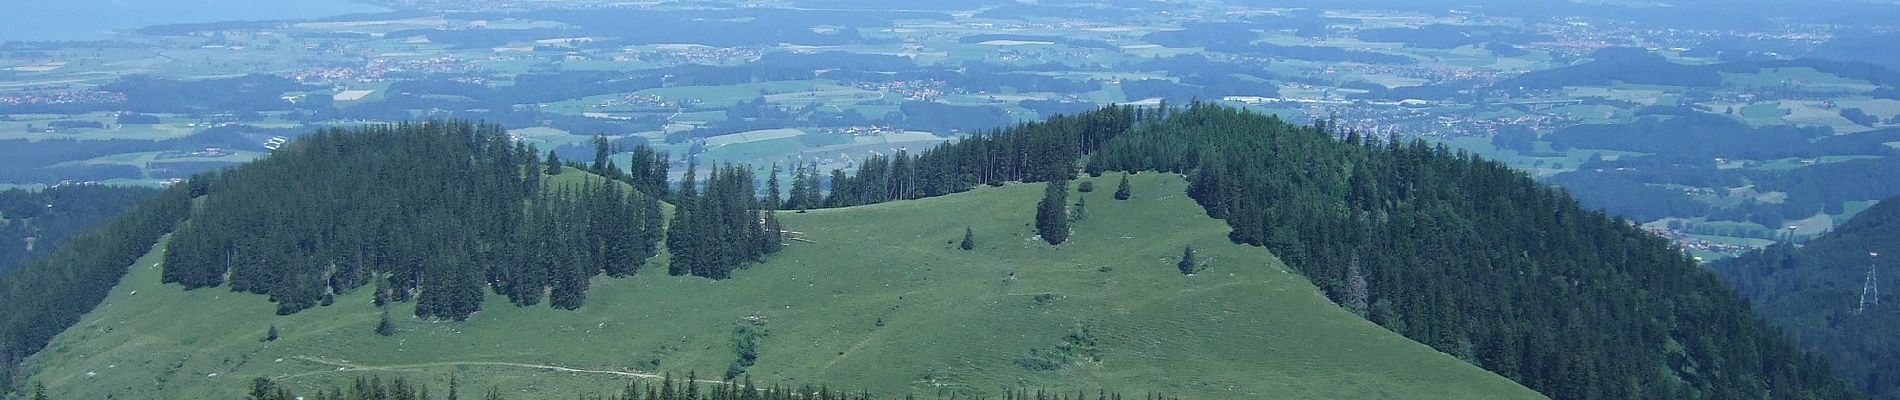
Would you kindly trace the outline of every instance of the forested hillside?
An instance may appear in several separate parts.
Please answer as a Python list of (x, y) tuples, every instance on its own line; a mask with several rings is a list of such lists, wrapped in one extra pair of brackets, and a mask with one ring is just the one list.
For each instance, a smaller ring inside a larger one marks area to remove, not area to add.
[[(630, 174), (599, 157), (595, 165), (566, 164), (510, 140), (498, 126), (451, 122), (427, 122), (318, 132), (245, 167), (196, 175), (120, 218), (0, 280), (0, 360), (7, 367), (0, 381), (14, 384), (19, 362), (97, 305), (129, 265), (166, 234), (172, 234), (171, 251), (165, 253), (163, 280), (191, 289), (219, 288), (268, 295), (280, 315), (333, 304), (335, 296), (371, 287), (378, 306), (414, 300), (417, 317), (461, 320), (482, 309), (486, 292), (493, 290), (521, 307), (547, 303), (556, 308), (575, 309), (584, 305), (589, 280), (598, 275), (630, 277), (658, 253), (665, 218), (659, 197), (633, 188), (662, 191), (665, 157), (637, 158)], [(674, 197), (724, 218), (691, 225), (710, 232), (706, 240), (725, 240), (738, 233), (756, 240), (737, 256), (717, 259), (705, 267), (729, 270), (773, 250), (762, 231), (757, 202), (714, 200), (688, 192)], [(579, 166), (614, 178), (556, 185), (554, 176)], [(707, 191), (720, 194), (752, 193), (750, 183)], [(713, 270), (688, 271), (706, 276)]]
[(149, 188), (93, 185), (56, 186), (39, 191), (9, 190), (0, 193), (0, 276), (33, 259), (49, 253), (60, 244), (75, 236), (88, 231), (128, 208), (137, 205), (158, 192)]
[(1709, 265), (1755, 304), (1756, 310), (1783, 330), (1787, 330), (1799, 346), (1829, 360), (1840, 374), (1875, 399), (1900, 398), (1900, 344), (1891, 339), (1900, 333), (1900, 298), (1868, 288), (1870, 270), (1878, 269), (1878, 287), (1900, 277), (1892, 274), (1893, 259), (1900, 256), (1900, 198), (1892, 198), (1867, 209), (1828, 234), (1801, 245), (1781, 244)]
[(162, 192), (143, 204), (132, 208), (92, 231), (79, 235), (45, 256), (21, 267), (17, 271), (0, 277), (0, 383), (12, 388), (19, 383), (21, 362), (45, 346), (49, 341), (98, 305), (125, 273), (132, 262), (149, 251), (156, 242), (186, 217), (190, 208), (190, 193), (180, 186)]
[[(389, 303), (389, 337), (379, 333), (383, 314), (367, 289), (339, 295), (335, 305), (280, 316), (264, 295), (222, 290), (184, 290), (161, 282), (164, 242), (139, 261), (105, 301), (26, 363), (30, 384), (43, 383), (54, 400), (115, 398), (232, 399), (256, 377), (269, 377), (302, 396), (351, 385), (354, 377), (373, 374), (429, 386), (439, 399), (452, 376), (469, 388), (501, 387), (507, 399), (563, 399), (615, 393), (631, 379), (664, 375), (714, 380), (749, 377), (758, 383), (843, 388), (881, 398), (995, 399), (1012, 387), (1065, 393), (1111, 391), (1143, 399), (1146, 392), (1190, 399), (1250, 398), (1341, 399), (1425, 398), (1514, 400), (1543, 398), (1528, 388), (1374, 325), (1334, 304), (1268, 252), (1228, 241), (1224, 222), (1208, 217), (1184, 192), (1188, 183), (1177, 174), (1144, 173), (1128, 177), (1128, 198), (1110, 197), (1122, 174), (1077, 179), (1068, 201), (1087, 202), (1087, 217), (1067, 225), (1073, 232), (1060, 247), (1035, 239), (1031, 221), (1046, 185), (1013, 184), (927, 199), (780, 214), (792, 236), (781, 251), (722, 280), (644, 271), (629, 278), (593, 279), (585, 307), (573, 310), (505, 306), (506, 295), (488, 294), (490, 306), (463, 322), (413, 317), (416, 302)], [(1184, 276), (1176, 265), (1185, 248), (1192, 248), (1199, 273)], [(601, 179), (570, 168), (551, 181), (567, 184)]]
[[(1805, 355), (1749, 310), (1746, 302), (1677, 248), (1619, 218), (1583, 209), (1574, 199), (1502, 164), (1424, 144), (1369, 139), (1325, 125), (1301, 127), (1242, 110), (1196, 103), (1187, 107), (1146, 110), (1112, 107), (1071, 118), (1053, 119), (891, 160), (889, 168), (867, 167), (843, 186), (886, 188), (881, 192), (826, 202), (835, 205), (924, 196), (994, 181), (1067, 179), (1066, 167), (1087, 154), (1087, 171), (1167, 171), (1191, 175), (1189, 195), (1232, 227), (1231, 240), (1266, 247), (1313, 280), (1333, 301), (1387, 328), (1498, 373), (1556, 398), (1856, 398), (1818, 359)], [(885, 170), (915, 171), (910, 174), (883, 174)]]

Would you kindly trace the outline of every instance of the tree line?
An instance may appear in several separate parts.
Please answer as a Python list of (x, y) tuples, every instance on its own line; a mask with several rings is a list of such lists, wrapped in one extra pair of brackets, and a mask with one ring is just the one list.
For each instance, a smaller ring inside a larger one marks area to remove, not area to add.
[(563, 167), (553, 156), (547, 171), (533, 146), (511, 141), (499, 126), (436, 121), (317, 132), (245, 167), (194, 177), (185, 184), (205, 200), (200, 210), (174, 234), (164, 262), (163, 280), (193, 289), (229, 285), (230, 289), (268, 295), (282, 315), (333, 302), (333, 297), (375, 283), (377, 300), (416, 301), (416, 316), (461, 320), (480, 310), (485, 289), (506, 295), (518, 306), (537, 305), (545, 298), (555, 308), (574, 309), (583, 305), (588, 280), (597, 275), (630, 276), (658, 252), (663, 217), (659, 199), (620, 183), (638, 174), (613, 174), (622, 180), (592, 179), (576, 185), (548, 185), (544, 172), (559, 173)]
[[(853, 392), (833, 389), (828, 386), (759, 385), (748, 377), (719, 381), (701, 380), (693, 373), (681, 380), (668, 373), (653, 382), (631, 380), (618, 391), (602, 395), (579, 395), (580, 400), (837, 400), (918, 399), (916, 395), (880, 396), (865, 391)], [(356, 379), (347, 387), (334, 387), (318, 390), (313, 396), (301, 397), (287, 387), (267, 378), (254, 378), (246, 387), (246, 400), (409, 400), (458, 399), (503, 400), (513, 398), (496, 385), (484, 391), (469, 392), (464, 390), (459, 379), (452, 377), (441, 397), (431, 395), (429, 386), (399, 378), (385, 380), (377, 376), (363, 376)], [(995, 396), (971, 395), (937, 395), (936, 399), (999, 400), (1123, 400), (1122, 394), (1105, 390), (1069, 392), (1057, 392), (1045, 390), (1008, 389)], [(1146, 400), (1178, 400), (1172, 396), (1150, 393), (1140, 398)], [(51, 400), (49, 396), (36, 394), (34, 400)], [(36, 387), (35, 393), (45, 393), (43, 387)]]

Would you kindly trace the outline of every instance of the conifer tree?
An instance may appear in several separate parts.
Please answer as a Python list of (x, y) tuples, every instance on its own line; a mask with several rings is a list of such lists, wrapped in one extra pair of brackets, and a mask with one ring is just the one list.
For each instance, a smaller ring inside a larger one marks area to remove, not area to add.
[(635, 200), (640, 202), (639, 206), (641, 233), (638, 238), (638, 245), (640, 249), (638, 262), (644, 265), (645, 261), (657, 255), (659, 250), (659, 241), (663, 238), (665, 227), (664, 211), (657, 196), (641, 196)]
[(32, 393), (32, 400), (50, 400), (50, 396), (47, 392), (47, 390), (43, 382), (38, 382), (36, 381), (33, 386)]
[(1131, 196), (1128, 174), (1123, 174), (1118, 185), (1117, 191), (1113, 194), (1116, 200), (1128, 200)]
[(770, 254), (778, 252), (783, 244), (783, 228), (777, 217), (775, 210), (767, 210), (764, 214), (764, 219), (762, 229), (762, 236), (760, 252), (763, 254)]
[(784, 205), (780, 190), (779, 176), (781, 173), (781, 168), (776, 162), (771, 166), (767, 182), (766, 198), (764, 201), (764, 209), (769, 210), (781, 209)]
[(695, 172), (697, 168), (696, 160), (689, 159), (689, 164), (678, 189), (674, 191), (676, 208), (666, 233), (666, 248), (673, 254), (668, 267), (669, 275), (677, 276), (692, 274), (700, 261), (700, 252), (697, 245), (702, 240), (699, 236), (703, 233), (697, 231), (699, 216), (694, 213), (700, 207)]
[(1350, 311), (1363, 317), (1367, 316), (1369, 293), (1368, 283), (1361, 267), (1358, 254), (1353, 254), (1350, 259), (1347, 272), (1346, 296), (1344, 306)]
[(258, 377), (251, 380), (250, 388), (246, 400), (272, 400), (277, 398), (275, 396), (277, 391), (276, 384), (264, 377)]
[(1193, 250), (1191, 246), (1185, 247), (1182, 255), (1177, 265), (1179, 269), (1183, 274), (1190, 275), (1196, 271), (1197, 267), (1197, 262)]
[(1044, 198), (1037, 204), (1036, 225), (1038, 234), (1048, 243), (1052, 245), (1058, 245), (1067, 240), (1069, 233), (1069, 225), (1068, 204), (1066, 200), (1068, 188), (1067, 181), (1061, 180), (1056, 180), (1047, 182)]
[(563, 165), (561, 161), (554, 151), (550, 150), (545, 162), (546, 166), (546, 175), (560, 175), (563, 170)]
[(394, 325), (390, 317), (389, 311), (386, 308), (382, 313), (378, 324), (374, 331), (379, 335), (384, 336), (393, 336), (396, 332)]
[(277, 325), (271, 324), (267, 333), (267, 334), (262, 341), (267, 342), (276, 341), (279, 337), (279, 331)]
[(806, 165), (802, 163), (794, 163), (794, 167), (792, 173), (792, 181), (786, 202), (781, 209), (794, 210), (804, 210), (812, 207), (806, 203), (806, 191), (809, 190)]
[(960, 244), (960, 248), (966, 251), (973, 250), (974, 246), (974, 240), (973, 231), (970, 227), (966, 227), (966, 231)]
[(610, 167), (611, 145), (607, 138), (601, 135), (595, 135), (592, 139), (595, 149), (595, 155), (591, 170), (594, 174), (612, 178), (618, 176), (617, 171)]
[(522, 143), (517, 143), (517, 156), (525, 167), (523, 190), (524, 194), (534, 193), (540, 189), (540, 185), (542, 174), (540, 160), (536, 151), (533, 146)]

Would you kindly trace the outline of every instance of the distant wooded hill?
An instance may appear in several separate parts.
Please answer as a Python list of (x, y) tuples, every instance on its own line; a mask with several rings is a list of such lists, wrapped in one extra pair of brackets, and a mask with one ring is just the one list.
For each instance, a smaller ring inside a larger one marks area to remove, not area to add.
[[(1757, 311), (1791, 336), (1798, 346), (1829, 360), (1839, 373), (1875, 399), (1900, 398), (1900, 340), (1893, 339), (1900, 336), (1900, 292), (1891, 289), (1900, 276), (1894, 267), (1900, 259), (1900, 198), (1889, 198), (1862, 212), (1824, 236), (1802, 244), (1779, 244), (1735, 258), (1716, 262), (1709, 266), (1754, 303)], [(1871, 270), (1880, 276), (1869, 276)]]

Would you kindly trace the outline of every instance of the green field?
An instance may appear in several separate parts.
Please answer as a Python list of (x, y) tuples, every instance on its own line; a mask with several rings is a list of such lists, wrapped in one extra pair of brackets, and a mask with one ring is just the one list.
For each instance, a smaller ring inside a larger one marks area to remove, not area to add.
[[(398, 335), (384, 338), (371, 333), (379, 316), (365, 290), (339, 297), (337, 304), (280, 317), (262, 296), (209, 289), (186, 291), (157, 283), (164, 244), (139, 261), (106, 301), (26, 365), (59, 398), (235, 398), (246, 380), (265, 375), (305, 392), (371, 373), (430, 381), (439, 392), (451, 374), (475, 386), (499, 385), (514, 398), (557, 398), (608, 390), (644, 373), (719, 375), (734, 358), (734, 327), (758, 323), (766, 332), (751, 376), (766, 382), (831, 385), (886, 394), (993, 393), (1011, 387), (1092, 390), (1103, 386), (1137, 396), (1152, 389), (1193, 398), (1540, 398), (1537, 392), (1368, 323), (1329, 302), (1304, 278), (1289, 271), (1266, 251), (1228, 243), (1223, 223), (1209, 218), (1183, 192), (1186, 183), (1177, 175), (1149, 173), (1134, 177), (1135, 200), (1115, 202), (1107, 189), (1085, 194), (1088, 213), (1069, 242), (1054, 248), (1032, 238), (1031, 213), (1043, 187), (1017, 184), (939, 198), (780, 215), (796, 239), (782, 252), (726, 281), (666, 276), (658, 260), (632, 279), (596, 278), (585, 307), (577, 311), (514, 307), (494, 295), (470, 321), (459, 323), (398, 318)], [(1187, 244), (1210, 269), (1184, 277), (1173, 263)], [(1067, 362), (1049, 355), (1071, 335), (1094, 341), (1093, 351), (1075, 345)], [(977, 250), (962, 252), (953, 244), (967, 225), (976, 231)], [(1032, 371), (1022, 366), (1034, 360), (1055, 360), (1053, 370)], [(272, 323), (283, 331), (278, 342), (260, 341)], [(1095, 179), (1097, 188), (1113, 188), (1115, 175)], [(395, 315), (410, 315), (410, 304), (397, 304)]]

